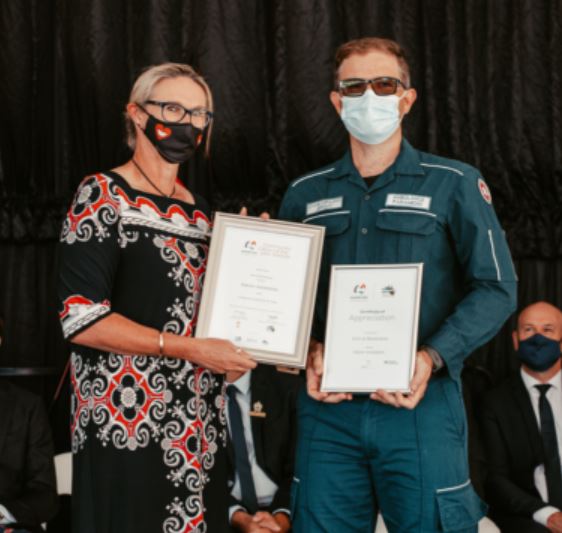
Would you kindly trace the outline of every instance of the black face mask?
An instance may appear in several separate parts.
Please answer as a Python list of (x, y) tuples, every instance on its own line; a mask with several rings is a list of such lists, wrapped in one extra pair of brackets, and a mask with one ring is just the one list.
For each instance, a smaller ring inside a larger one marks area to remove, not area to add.
[(162, 157), (167, 161), (171, 163), (182, 163), (188, 160), (193, 154), (203, 139), (203, 130), (195, 127), (191, 124), (183, 123), (174, 123), (158, 120), (149, 113), (144, 132), (146, 136), (151, 142)]

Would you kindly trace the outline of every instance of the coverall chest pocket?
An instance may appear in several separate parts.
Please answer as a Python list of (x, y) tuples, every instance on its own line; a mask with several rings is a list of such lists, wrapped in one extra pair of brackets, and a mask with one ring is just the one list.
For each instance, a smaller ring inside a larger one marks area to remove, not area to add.
[(399, 263), (410, 262), (424, 262), (430, 250), (431, 239), (437, 228), (437, 216), (433, 213), (424, 211), (389, 209), (380, 209), (376, 220), (377, 234), (377, 256), (381, 258), (381, 262), (395, 262)]
[(324, 258), (331, 258), (332, 263), (335, 261), (343, 263), (350, 261), (351, 240), (348, 235), (351, 224), (351, 214), (349, 210), (341, 210), (329, 213), (324, 213), (306, 218), (303, 222), (313, 224), (325, 226)]

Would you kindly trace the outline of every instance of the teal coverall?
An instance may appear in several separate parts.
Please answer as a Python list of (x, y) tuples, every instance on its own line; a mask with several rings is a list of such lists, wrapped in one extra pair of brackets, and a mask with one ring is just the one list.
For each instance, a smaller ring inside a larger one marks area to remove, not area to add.
[(299, 438), (292, 494), (293, 529), (295, 533), (336, 532), (372, 533), (379, 509), (390, 532), (476, 531), (476, 524), (486, 511), (469, 480), (467, 456), (467, 431), (460, 379), (464, 358), (495, 335), (516, 306), (516, 276), (505, 237), (494, 211), (489, 190), (478, 171), (467, 164), (417, 151), (404, 139), (397, 160), (368, 187), (353, 164), (350, 152), (337, 162), (296, 179), (285, 192), (278, 218), (325, 226), (326, 232), (312, 337), (324, 340), (331, 264), (424, 263), (418, 344), (434, 348), (444, 361), (446, 368), (432, 376), (423, 399), (414, 410), (392, 407), (362, 396), (335, 405), (318, 402), (301, 393), (299, 405)]

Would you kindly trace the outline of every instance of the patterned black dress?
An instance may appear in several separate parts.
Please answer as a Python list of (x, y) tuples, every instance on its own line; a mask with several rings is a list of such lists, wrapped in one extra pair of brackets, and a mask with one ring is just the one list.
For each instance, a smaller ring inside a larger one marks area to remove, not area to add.
[[(224, 459), (225, 427), (222, 377), (180, 359), (111, 353), (71, 344), (72, 419), (71, 432), (73, 455), (73, 532), (78, 533), (153, 533), (218, 532), (227, 531), (227, 491)], [(193, 335), (204, 275), (210, 234), (209, 209), (203, 198), (197, 197), (194, 205), (132, 189), (122, 177), (111, 171), (87, 177), (80, 185), (63, 226), (61, 237), (60, 314), (64, 334), (68, 339), (113, 311), (144, 325), (186, 336)]]

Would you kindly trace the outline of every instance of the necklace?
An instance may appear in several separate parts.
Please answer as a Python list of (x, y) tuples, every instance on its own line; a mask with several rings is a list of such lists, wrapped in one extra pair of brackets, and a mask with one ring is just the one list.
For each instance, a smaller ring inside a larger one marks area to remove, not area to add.
[(174, 195), (176, 189), (176, 185), (174, 182), (173, 188), (170, 194), (167, 194), (162, 191), (148, 176), (139, 165), (135, 160), (133, 157), (132, 161), (135, 166), (141, 174), (150, 184), (154, 189), (158, 191), (161, 195), (165, 197), (170, 198)]

